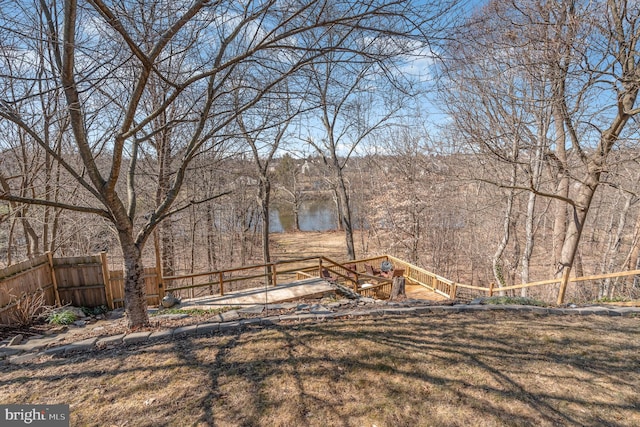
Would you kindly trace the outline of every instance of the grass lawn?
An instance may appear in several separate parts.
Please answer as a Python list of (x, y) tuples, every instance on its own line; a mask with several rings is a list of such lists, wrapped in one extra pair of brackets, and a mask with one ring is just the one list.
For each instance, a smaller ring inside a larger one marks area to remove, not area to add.
[(542, 316), (504, 312), (481, 312), (413, 317), (374, 317), (276, 326), (208, 337), (194, 337), (142, 346), (87, 353), (71, 358), (43, 358), (24, 366), (7, 365), (0, 368), (0, 403), (70, 403), (72, 425), (119, 426), (308, 426), (546, 426), (569, 425), (594, 426), (640, 426), (640, 319), (597, 316)]

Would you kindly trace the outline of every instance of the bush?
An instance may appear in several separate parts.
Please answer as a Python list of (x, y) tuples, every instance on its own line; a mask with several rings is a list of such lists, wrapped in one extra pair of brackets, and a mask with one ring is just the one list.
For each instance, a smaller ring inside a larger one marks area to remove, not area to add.
[(25, 294), (16, 300), (15, 306), (11, 314), (12, 322), (22, 326), (28, 326), (32, 325), (42, 312), (47, 310), (49, 308), (45, 303), (45, 296), (44, 291), (41, 289), (32, 294)]
[(48, 323), (52, 324), (61, 325), (68, 325), (72, 323), (77, 320), (76, 316), (73, 312), (66, 310), (54, 312), (49, 315), (47, 319)]
[(104, 305), (100, 305), (102, 306), (92, 307), (82, 307), (81, 309), (85, 315), (90, 316), (104, 314), (108, 312), (108, 307)]

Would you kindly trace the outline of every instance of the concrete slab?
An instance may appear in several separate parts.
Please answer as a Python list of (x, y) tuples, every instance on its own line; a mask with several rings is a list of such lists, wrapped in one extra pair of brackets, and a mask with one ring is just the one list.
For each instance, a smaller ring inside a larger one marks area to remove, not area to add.
[(70, 345), (66, 345), (64, 346), (54, 347), (44, 350), (44, 354), (51, 355), (61, 355), (65, 353), (69, 347), (72, 347)]
[(99, 339), (96, 343), (97, 348), (98, 347), (104, 347), (117, 345), (122, 344), (125, 334), (120, 334), (118, 335), (110, 336)]
[(13, 356), (9, 358), (9, 363), (14, 364), (20, 364), (32, 362), (34, 360), (39, 357), (39, 353), (25, 353), (27, 354), (22, 354), (17, 356)]
[(96, 336), (92, 338), (86, 339), (81, 341), (75, 342), (66, 346), (68, 348), (64, 351), (67, 353), (78, 351), (83, 351), (92, 349), (98, 339)]
[(240, 322), (236, 321), (237, 322), (229, 322), (219, 324), (220, 332), (236, 331), (240, 326)]
[(150, 335), (148, 339), (151, 340), (170, 339), (173, 335), (173, 329), (167, 329), (163, 330), (154, 332)]
[(411, 307), (412, 308), (398, 307), (395, 307), (391, 308), (385, 308), (384, 310), (384, 314), (387, 315), (400, 315), (415, 314), (416, 312), (415, 308)]
[(216, 322), (211, 322), (213, 323), (206, 323), (198, 324), (196, 333), (199, 335), (204, 334), (209, 334), (218, 332), (220, 327), (220, 323)]
[(132, 344), (137, 343), (144, 342), (148, 340), (152, 332), (146, 331), (143, 332), (135, 332), (124, 336), (123, 339), (123, 343), (126, 344)]
[(245, 319), (241, 320), (240, 323), (243, 326), (250, 326), (261, 325), (262, 323), (262, 319), (258, 317), (254, 318)]
[(183, 336), (194, 335), (197, 333), (198, 325), (191, 325), (187, 326), (181, 327), (174, 329), (173, 336), (174, 337), (178, 337)]
[(240, 317), (237, 311), (233, 310), (231, 311), (225, 312), (220, 314), (221, 323), (222, 322), (226, 322), (238, 320)]
[(264, 305), (255, 305), (257, 306), (252, 306), (238, 310), (237, 311), (238, 313), (255, 314), (260, 314), (264, 311), (265, 307)]
[(5, 358), (11, 356), (13, 356), (22, 352), (22, 350), (14, 348), (7, 347), (4, 347), (0, 348), (0, 359)]

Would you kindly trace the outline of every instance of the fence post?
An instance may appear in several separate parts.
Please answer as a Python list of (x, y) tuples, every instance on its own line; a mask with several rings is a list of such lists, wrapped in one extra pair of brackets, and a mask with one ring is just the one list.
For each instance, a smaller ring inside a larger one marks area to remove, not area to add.
[(272, 282), (274, 287), (278, 286), (277, 285), (277, 278), (276, 265), (274, 262), (271, 267), (272, 267)]
[(223, 273), (221, 272), (219, 272), (219, 279), (220, 295), (223, 296), (224, 296), (224, 286)]
[(107, 305), (110, 310), (114, 309), (113, 295), (111, 287), (111, 283), (109, 273), (107, 256), (106, 252), (101, 252), (100, 255), (102, 273), (105, 286), (105, 294), (107, 301)]
[(456, 299), (457, 287), (456, 283), (453, 283), (450, 287), (451, 291), (450, 292), (450, 299)]
[(158, 291), (159, 305), (161, 305), (165, 294), (163, 279), (162, 274), (162, 268), (160, 248), (158, 232), (157, 226), (154, 232), (154, 245), (155, 261), (156, 279), (156, 283)]
[(495, 285), (492, 281), (489, 286), (489, 295), (490, 297), (493, 296), (493, 290)]
[(61, 302), (59, 294), (57, 281), (54, 268), (52, 253), (49, 251), (47, 251), (47, 258), (50, 269), (51, 275), (52, 284), (53, 286), (55, 299), (58, 306), (61, 306)]
[(571, 270), (571, 266), (565, 266), (563, 273), (557, 300), (557, 305), (560, 305), (564, 303), (564, 299), (567, 286), (569, 279), (569, 275)]

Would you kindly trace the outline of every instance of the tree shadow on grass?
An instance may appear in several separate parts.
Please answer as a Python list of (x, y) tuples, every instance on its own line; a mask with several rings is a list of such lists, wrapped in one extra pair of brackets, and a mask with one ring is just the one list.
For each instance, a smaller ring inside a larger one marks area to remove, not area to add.
[[(94, 404), (116, 406), (157, 394), (160, 407), (132, 407), (126, 415), (134, 421), (161, 420), (163, 425), (414, 425), (637, 425), (640, 420), (640, 408), (635, 388), (640, 382), (640, 341), (636, 339), (638, 322), (566, 321), (562, 318), (549, 321), (526, 316), (448, 315), (411, 318), (387, 317), (272, 326), (204, 337), (189, 337), (116, 351), (93, 352), (73, 358), (53, 359), (29, 366), (1, 368), (0, 389), (40, 388), (38, 398), (46, 401), (55, 397), (56, 383), (81, 395), (90, 393), (97, 384), (114, 380), (118, 385), (105, 402)], [(159, 373), (182, 375), (190, 388), (179, 382), (148, 384)], [(123, 417), (97, 421), (94, 425), (120, 421)], [(182, 387), (178, 396), (161, 397)], [(91, 426), (93, 421), (83, 413), (80, 418)], [(0, 391), (4, 403), (9, 396)], [(84, 405), (79, 397), (73, 405)], [(125, 381), (136, 377), (138, 384)], [(91, 410), (78, 406), (78, 412)]]

